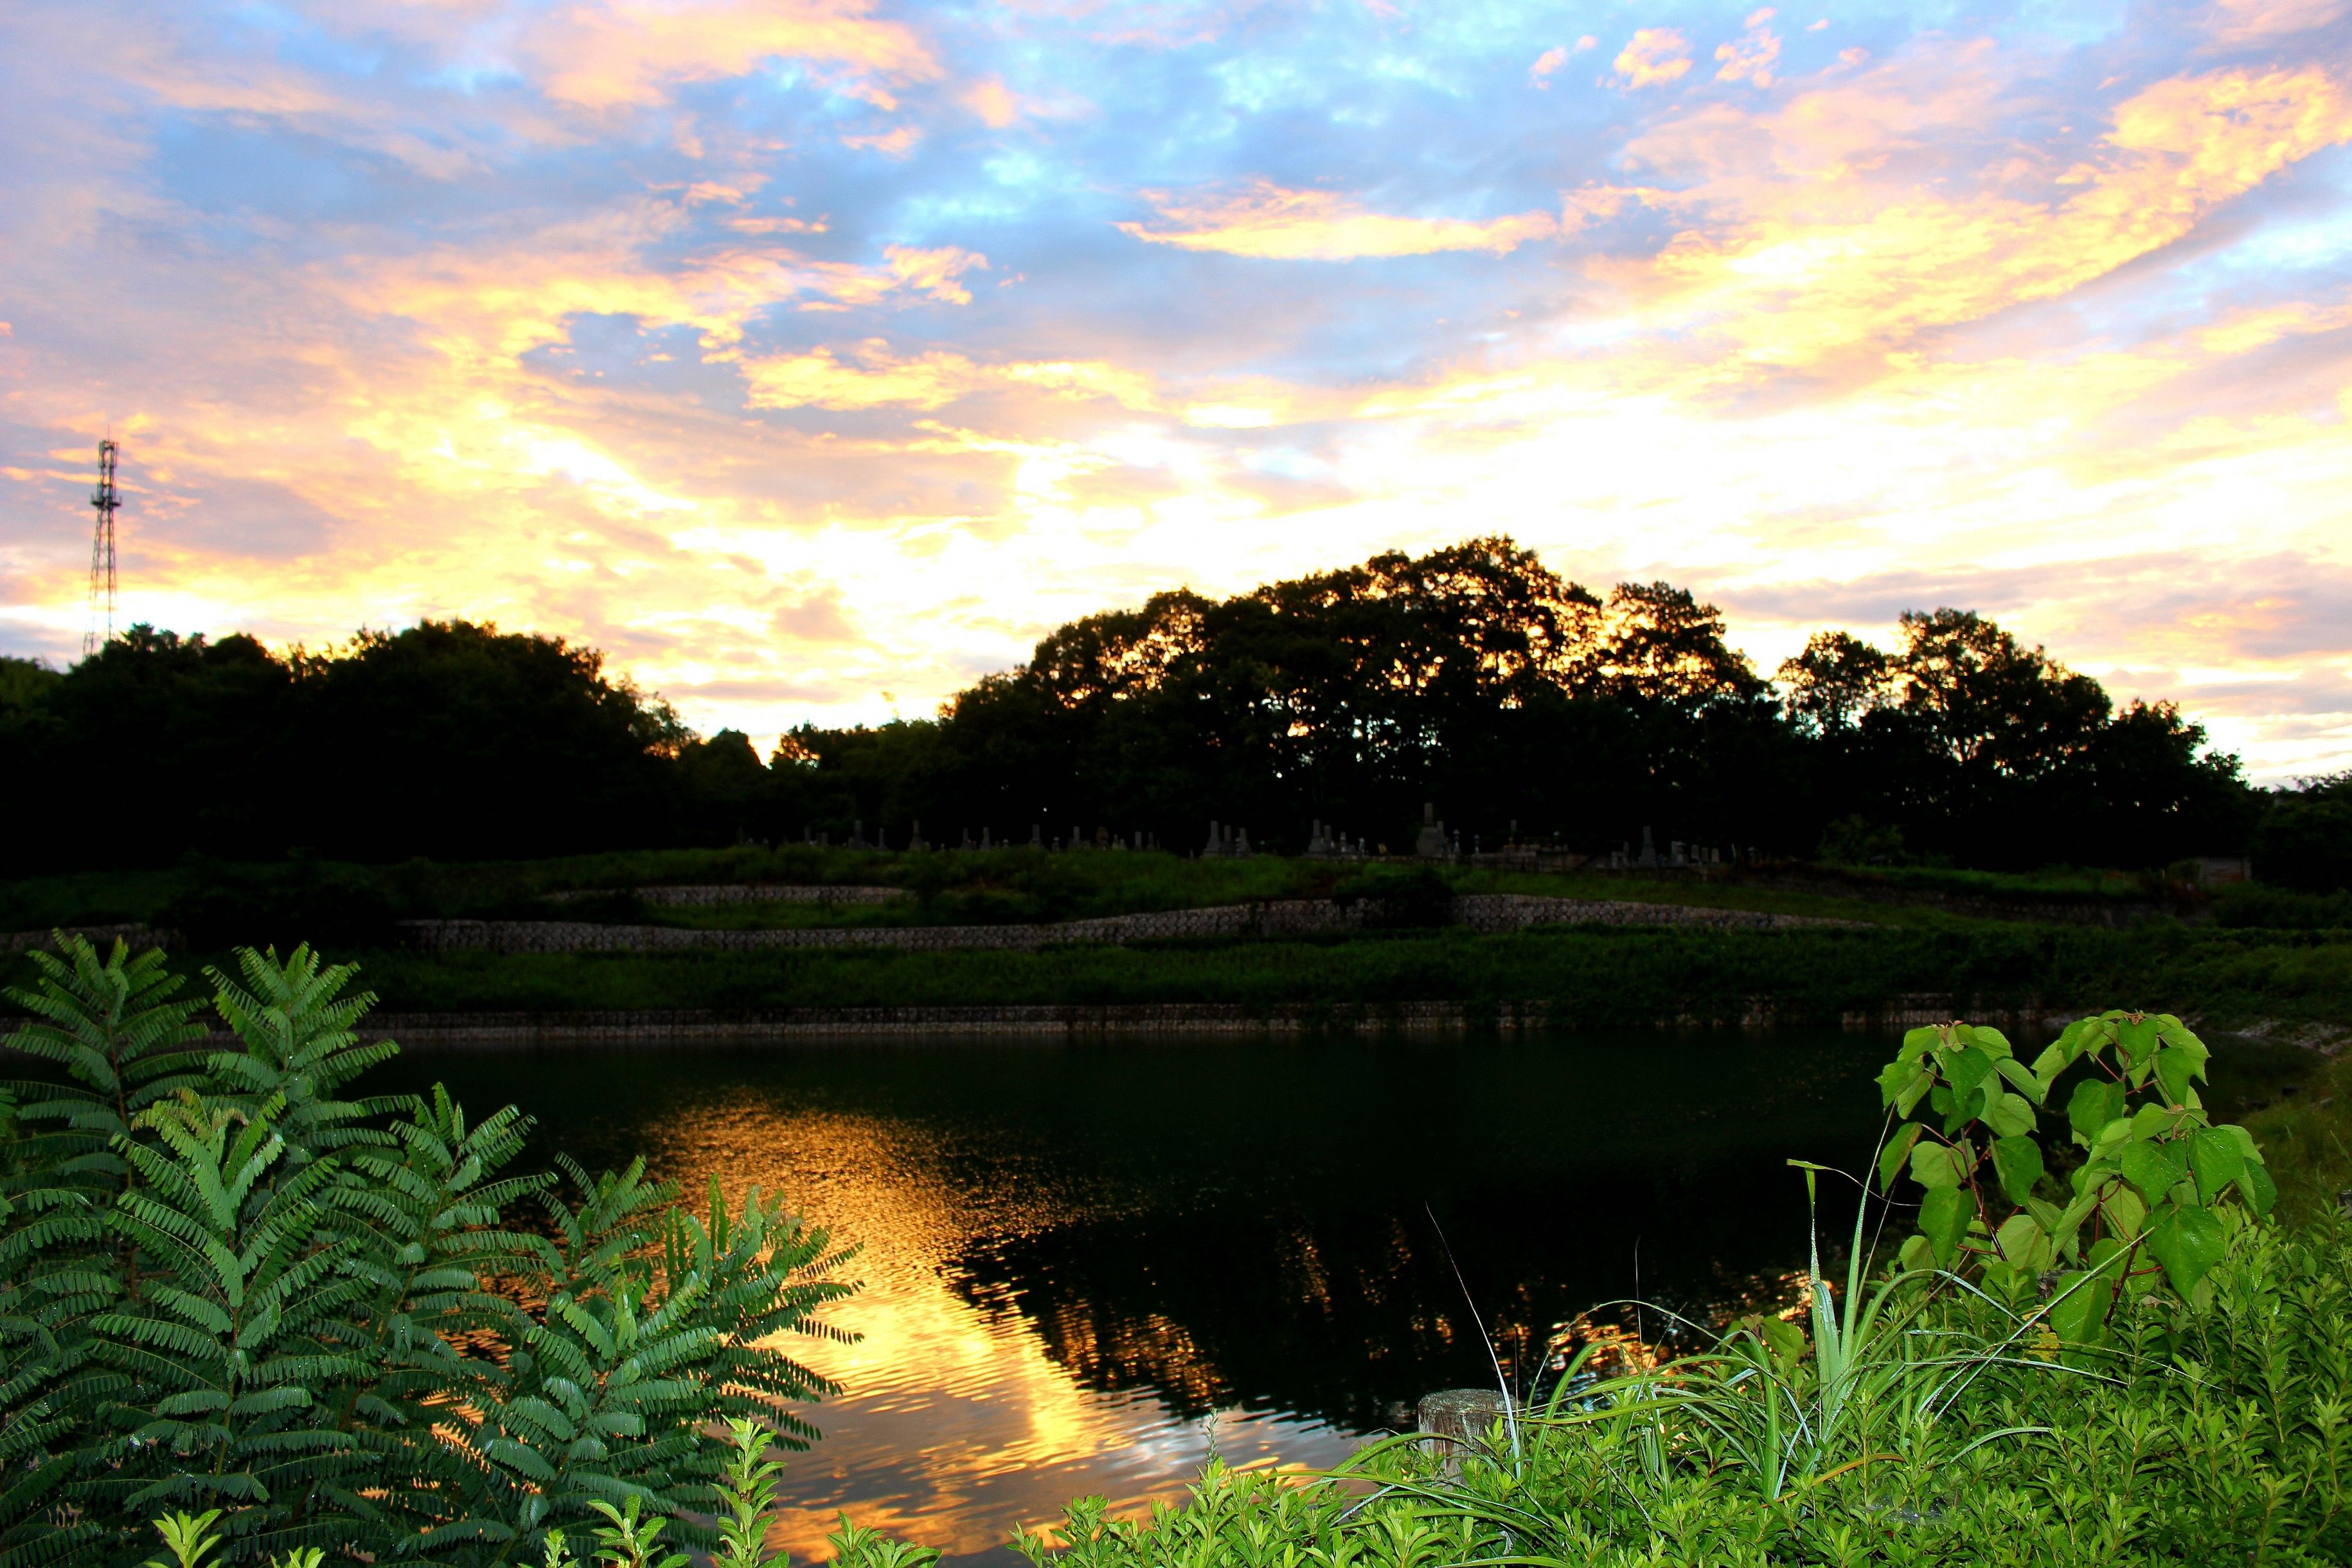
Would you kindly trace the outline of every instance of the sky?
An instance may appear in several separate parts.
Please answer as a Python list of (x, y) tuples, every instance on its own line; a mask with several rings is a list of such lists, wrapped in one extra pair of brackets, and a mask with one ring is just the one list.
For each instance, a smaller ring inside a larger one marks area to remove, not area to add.
[(456, 616), (589, 642), (703, 731), (918, 718), (1065, 620), (1184, 584), (1207, 594), (1503, 531), (1587, 585), (1664, 578), (1699, 592), (1765, 672), (1826, 626), (1891, 642), (1905, 608), (1974, 607), (2127, 698), (2177, 700), (2264, 781), (2352, 766), (2352, 0), (1912, 5), (1024, 0), (945, 5), (877, 0), (0, 0), (0, 651), (70, 662), (86, 631), (94, 444), (122, 442), (119, 620), (321, 648), (371, 628)]

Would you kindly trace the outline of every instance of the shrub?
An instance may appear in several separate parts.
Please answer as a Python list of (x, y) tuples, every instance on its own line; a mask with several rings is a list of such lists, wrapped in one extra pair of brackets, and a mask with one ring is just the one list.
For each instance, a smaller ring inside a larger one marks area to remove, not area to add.
[(476, 1121), (446, 1094), (346, 1099), (353, 1077), (397, 1050), (354, 1032), (373, 997), (342, 994), (352, 973), (297, 947), (289, 958), (241, 951), (239, 977), (207, 972), (234, 1046), (209, 1047), (161, 958), (61, 937), (35, 989), (9, 994), (36, 1017), (7, 1043), (58, 1068), (61, 1080), (6, 1086), (0, 1222), (0, 1565), (133, 1563), (151, 1520), (165, 1510), (218, 1526), (226, 1556), (247, 1561), (319, 1549), (344, 1561), (409, 1558), (471, 1567), (541, 1558), (551, 1534), (618, 1507), (672, 1521), (677, 1540), (709, 1546), (719, 1535), (680, 1512), (715, 1503), (727, 1459), (700, 1429), (727, 1418), (764, 1420), (796, 1447), (815, 1435), (791, 1407), (829, 1385), (774, 1345), (782, 1331), (825, 1332), (814, 1312), (851, 1289), (830, 1277), (846, 1255), (756, 1191), (731, 1208), (713, 1185), (706, 1215), (688, 1214), (641, 1163), (594, 1177), (566, 1159), (551, 1173), (509, 1174), (530, 1123), (511, 1106)]

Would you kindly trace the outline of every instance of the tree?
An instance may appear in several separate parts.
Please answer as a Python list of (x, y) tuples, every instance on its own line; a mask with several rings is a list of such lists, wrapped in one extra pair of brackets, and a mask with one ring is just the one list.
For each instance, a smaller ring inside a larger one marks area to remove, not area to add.
[(2263, 879), (2321, 893), (2352, 887), (2352, 771), (2300, 782), (2296, 787), (2272, 792), (2264, 804), (2253, 841), (2255, 870)]

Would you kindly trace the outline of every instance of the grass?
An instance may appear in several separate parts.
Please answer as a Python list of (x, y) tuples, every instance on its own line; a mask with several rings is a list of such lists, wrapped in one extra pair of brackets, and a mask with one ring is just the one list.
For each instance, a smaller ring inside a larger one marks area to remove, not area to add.
[(2280, 1190), (2280, 1213), (2291, 1222), (2304, 1223), (2343, 1210), (2345, 1194), (2352, 1188), (2352, 1052), (2331, 1055), (2311, 1054), (2312, 1069), (2292, 1094), (2274, 1097), (2269, 1104), (2248, 1109), (2240, 1118), (2262, 1144)]
[[(1676, 1019), (1734, 1024), (1761, 997), (1782, 1024), (1831, 1026), (1910, 993), (1948, 994), (1963, 1012), (1991, 1012), (2037, 1001), (2053, 1009), (2133, 1004), (2194, 1012), (2213, 1026), (2261, 1017), (2352, 1026), (2352, 939), (2235, 932), (1951, 924), (1942, 927), (1763, 931), (1644, 928), (1554, 931), (1482, 936), (1459, 930), (1363, 934), (1344, 939), (1054, 948), (1032, 952), (837, 951), (510, 955), (358, 951), (365, 983), (394, 1011), (571, 1010), (1205, 1002), (1256, 1006), (1449, 1000), (1471, 1004), (1545, 999), (1561, 1025), (1637, 1027)], [(173, 966), (192, 970), (218, 958), (181, 953)], [(19, 984), (30, 964), (19, 957), (8, 973)]]
[[(0, 883), (0, 931), (135, 921), (186, 926), (238, 913), (317, 903), (365, 906), (380, 918), (545, 918), (557, 910), (541, 900), (547, 892), (660, 884), (791, 882), (902, 886), (917, 896), (904, 908), (814, 910), (806, 906), (738, 906), (719, 911), (654, 910), (650, 919), (691, 923), (753, 923), (1049, 921), (1273, 899), (1352, 897), (1414, 887), (1689, 904), (1909, 923), (1933, 922), (1935, 908), (1887, 903), (1886, 890), (2062, 904), (2147, 894), (2146, 879), (2117, 873), (2057, 871), (2023, 875), (1900, 868), (1853, 873), (1800, 868), (1706, 878), (1593, 872), (1547, 874), (1395, 864), (1376, 866), (1264, 857), (1234, 862), (1153, 852), (1039, 853), (1024, 847), (982, 853), (882, 854), (798, 846), (623, 852), (530, 861), (459, 864), (415, 860), (384, 867), (305, 859), (257, 865), (194, 859), (171, 868), (63, 875)], [(2236, 924), (2313, 925), (2311, 910), (2246, 906)]]

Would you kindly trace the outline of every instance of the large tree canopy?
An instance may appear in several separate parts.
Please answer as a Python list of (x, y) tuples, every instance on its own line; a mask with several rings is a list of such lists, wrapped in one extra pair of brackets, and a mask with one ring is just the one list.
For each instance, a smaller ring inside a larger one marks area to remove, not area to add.
[[(1429, 803), (1469, 841), (1541, 837), (1591, 852), (1656, 836), (1808, 857), (1831, 835), (1993, 868), (2069, 862), (2146, 866), (2246, 847), (2262, 799), (2170, 705), (2114, 706), (2102, 688), (1970, 611), (1906, 614), (1893, 650), (1826, 631), (1766, 681), (1728, 644), (1717, 609), (1662, 581), (1597, 591), (1563, 579), (1507, 539), (1485, 537), (1415, 557), (1398, 552), (1219, 600), (1181, 588), (1055, 629), (1024, 664), (958, 693), (934, 720), (793, 731), (765, 762), (740, 732), (695, 737), (663, 703), (606, 676), (596, 651), (457, 621), (361, 636), (342, 649), (278, 657), (243, 635), (210, 641), (139, 627), (60, 676), (16, 660), (0, 672), (0, 732), (17, 821), (107, 820), (108, 836), (19, 837), (9, 852), (18, 868), (85, 865), (100, 841), (149, 864), (184, 855), (489, 858), (866, 830), (903, 845), (919, 819), (930, 841), (1149, 832), (1177, 849), (1197, 847), (1211, 819), (1247, 827), (1259, 845), (1299, 848), (1313, 820), (1402, 849)], [(2334, 830), (2335, 795), (2324, 792), (2272, 837), (2316, 866)]]

